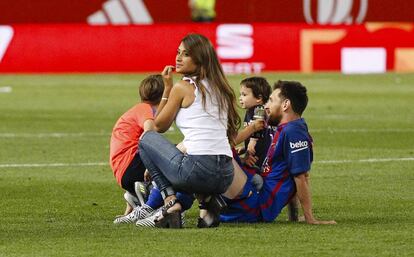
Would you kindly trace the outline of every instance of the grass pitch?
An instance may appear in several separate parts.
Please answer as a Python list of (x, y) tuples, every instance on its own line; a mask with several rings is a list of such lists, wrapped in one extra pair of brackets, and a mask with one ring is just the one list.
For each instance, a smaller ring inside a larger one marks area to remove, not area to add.
[[(223, 224), (217, 229), (200, 230), (195, 228), (197, 208), (193, 207), (187, 215), (187, 227), (181, 230), (138, 229), (134, 225), (116, 226), (112, 224), (114, 216), (121, 213), (124, 207), (123, 193), (116, 183), (108, 164), (109, 140), (112, 127), (120, 115), (137, 102), (137, 85), (145, 75), (0, 75), (0, 256), (413, 256), (414, 252), (414, 146), (414, 74), (398, 74), (347, 76), (336, 74), (269, 74), (262, 74), (272, 83), (279, 79), (299, 80), (308, 88), (310, 103), (304, 114), (315, 142), (315, 159), (311, 173), (314, 213), (319, 219), (335, 219), (339, 224), (335, 226), (315, 226), (287, 223), (284, 211), (275, 222), (267, 224)], [(165, 135), (176, 143), (181, 137), (176, 128)], [(228, 77), (237, 90), (242, 76)]]

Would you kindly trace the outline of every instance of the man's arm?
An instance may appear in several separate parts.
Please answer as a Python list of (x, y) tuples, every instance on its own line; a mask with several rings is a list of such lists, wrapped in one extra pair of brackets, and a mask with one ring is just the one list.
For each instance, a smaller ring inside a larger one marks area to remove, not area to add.
[(312, 208), (311, 195), (309, 182), (308, 178), (308, 174), (307, 172), (299, 175), (294, 178), (296, 184), (297, 192), (297, 196), (302, 206), (306, 222), (309, 224), (336, 224), (336, 222), (332, 220), (333, 221), (320, 221), (315, 219), (312, 212)]
[(298, 212), (300, 203), (299, 202), (297, 195), (295, 194), (291, 199), (288, 204), (287, 206), (288, 208), (288, 221), (295, 222), (296, 222), (300, 221)]

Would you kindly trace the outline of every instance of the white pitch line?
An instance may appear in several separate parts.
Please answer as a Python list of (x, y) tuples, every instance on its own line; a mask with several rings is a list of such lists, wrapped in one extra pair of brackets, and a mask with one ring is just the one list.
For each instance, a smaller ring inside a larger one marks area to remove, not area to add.
[(379, 159), (377, 158), (373, 159), (369, 159), (351, 160), (326, 160), (316, 161), (313, 163), (320, 164), (328, 164), (347, 163), (370, 163), (381, 162), (406, 161), (414, 161), (414, 157), (409, 157), (405, 158), (391, 158)]
[[(0, 164), (0, 168), (27, 168), (48, 167), (66, 167), (89, 166), (109, 166), (109, 162), (91, 162), (89, 163), (43, 163), (21, 164)], [(365, 163), (384, 162), (414, 161), (414, 157), (408, 157), (404, 158), (397, 158), (375, 159), (371, 159), (349, 160), (323, 160), (313, 162), (316, 164), (323, 164), (358, 163)]]
[[(88, 133), (90, 132), (69, 133), (56, 132), (52, 132), (50, 133), (0, 133), (0, 138), (54, 138), (75, 137), (96, 137), (105, 136), (110, 137), (112, 133), (104, 132), (100, 132), (92, 133), (94, 132)], [(174, 127), (170, 127), (166, 133), (176, 132), (175, 131)]]
[(324, 129), (310, 129), (310, 133), (314, 133), (312, 132), (319, 133), (324, 133), (322, 132), (329, 133), (410, 133), (414, 132), (414, 129), (408, 129), (410, 128), (404, 129), (333, 129), (328, 128)]
[(95, 133), (64, 133), (54, 132), (52, 133), (0, 133), (0, 138), (53, 138), (74, 137), (84, 137), (109, 136), (112, 134), (103, 132)]
[[(72, 133), (54, 132), (49, 133), (0, 133), (0, 138), (54, 138), (77, 137), (94, 137), (107, 136), (108, 138), (112, 134), (108, 132), (100, 132), (92, 133), (86, 132)], [(333, 129), (327, 128), (325, 129), (311, 129), (310, 132), (313, 133), (413, 133), (414, 129)], [(171, 126), (167, 133), (175, 132), (175, 129)]]
[(12, 87), (8, 86), (4, 87), (0, 87), (0, 93), (11, 93), (12, 91)]
[(0, 164), (0, 168), (21, 168), (44, 167), (67, 167), (86, 166), (104, 166), (108, 165), (109, 167), (109, 163), (107, 162), (96, 162), (92, 163), (46, 163), (40, 164), (42, 163), (22, 164)]

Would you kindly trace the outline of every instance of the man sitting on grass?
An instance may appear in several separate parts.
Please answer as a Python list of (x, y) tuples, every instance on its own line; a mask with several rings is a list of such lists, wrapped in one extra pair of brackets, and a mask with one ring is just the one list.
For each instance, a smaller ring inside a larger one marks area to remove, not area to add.
[(313, 216), (309, 181), (309, 173), (313, 157), (312, 146), (312, 139), (308, 132), (307, 126), (304, 120), (301, 116), (307, 105), (308, 100), (306, 88), (298, 82), (282, 81), (278, 81), (274, 86), (274, 90), (271, 95), (269, 100), (265, 106), (269, 118), (268, 123), (277, 127), (274, 137), (263, 165), (261, 175), (263, 179), (263, 187), (258, 190), (254, 185), (250, 178), (245, 182), (240, 195), (233, 200), (227, 199), (228, 207), (226, 212), (221, 215), (221, 221), (226, 222), (256, 222), (260, 221), (271, 222), (279, 215), (281, 211), (296, 195), (303, 209), (305, 221), (310, 224), (336, 224), (336, 221), (319, 221)]

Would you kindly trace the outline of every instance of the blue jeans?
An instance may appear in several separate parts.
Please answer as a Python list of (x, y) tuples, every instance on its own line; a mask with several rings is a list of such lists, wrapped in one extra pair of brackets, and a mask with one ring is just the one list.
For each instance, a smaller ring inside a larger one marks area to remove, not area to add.
[(225, 192), (232, 182), (234, 174), (233, 165), (230, 157), (223, 155), (188, 155), (181, 152), (170, 142), (157, 132), (149, 131), (144, 134), (140, 141), (139, 146), (140, 157), (160, 190), (163, 198), (169, 195), (175, 194), (175, 190), (191, 193), (210, 194), (220, 194)]

